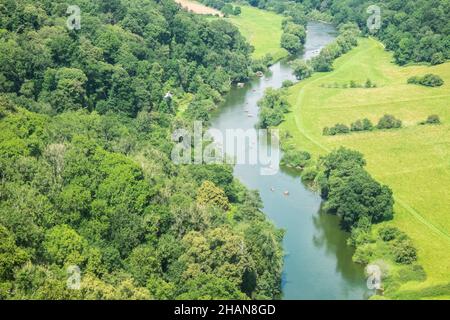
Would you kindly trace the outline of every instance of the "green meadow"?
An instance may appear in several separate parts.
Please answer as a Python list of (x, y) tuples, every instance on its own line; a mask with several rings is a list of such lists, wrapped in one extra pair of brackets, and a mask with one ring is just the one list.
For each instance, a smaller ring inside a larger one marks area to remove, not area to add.
[(236, 25), (249, 42), (255, 49), (253, 56), (255, 58), (261, 58), (268, 54), (272, 55), (274, 62), (288, 55), (288, 52), (284, 49), (280, 47), (280, 42), (282, 33), (281, 24), (284, 17), (271, 12), (246, 6), (241, 6), (242, 12), (240, 16), (231, 16), (226, 19)]
[[(361, 151), (367, 160), (367, 170), (379, 181), (393, 189), (396, 203), (394, 220), (386, 223), (395, 225), (408, 234), (418, 249), (419, 261), (426, 271), (426, 281), (406, 281), (401, 284), (393, 297), (402, 298), (445, 298), (450, 296), (450, 63), (434, 66), (412, 66), (400, 67), (392, 63), (392, 54), (385, 51), (381, 43), (373, 39), (361, 39), (358, 47), (335, 61), (333, 72), (316, 74), (290, 88), (289, 97), (293, 108), (280, 128), (284, 131), (288, 131), (292, 137), (285, 141), (285, 147), (306, 150), (317, 156), (338, 147), (343, 146)], [(331, 127), (337, 123), (349, 124), (358, 119), (369, 118), (375, 125), (379, 118), (388, 113), (403, 121), (403, 128), (392, 130), (379, 130), (335, 136), (322, 136), (323, 127)], [(423, 75), (429, 73), (438, 74), (446, 83), (438, 89), (407, 84), (407, 79), (414, 75)], [(375, 83), (377, 88), (343, 88), (342, 85), (353, 81), (364, 84), (368, 78)], [(438, 114), (442, 125), (417, 125), (430, 114)]]

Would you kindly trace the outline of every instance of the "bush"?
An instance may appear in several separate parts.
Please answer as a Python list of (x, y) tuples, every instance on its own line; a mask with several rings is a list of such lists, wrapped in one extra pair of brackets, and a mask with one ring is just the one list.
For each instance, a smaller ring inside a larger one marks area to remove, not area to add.
[(263, 98), (258, 101), (258, 106), (260, 107), (259, 120), (258, 126), (261, 128), (266, 128), (279, 125), (284, 119), (284, 113), (288, 112), (290, 106), (286, 98), (283, 90), (281, 89), (276, 90), (272, 88), (268, 88), (265, 92)]
[(298, 168), (304, 168), (308, 163), (311, 158), (311, 156), (308, 152), (304, 151), (303, 151), (290, 150), (285, 153), (284, 154), (282, 159), (280, 163), (281, 165), (286, 166)]
[(373, 256), (373, 246), (370, 244), (366, 244), (357, 247), (353, 256), (352, 259), (355, 263), (367, 265), (370, 262)]
[(417, 259), (417, 250), (412, 244), (410, 240), (398, 240), (394, 242), (392, 246), (392, 250), (394, 257), (395, 262), (402, 264), (410, 264), (416, 261)]
[(443, 79), (440, 76), (432, 74), (427, 74), (422, 77), (416, 76), (410, 77), (407, 82), (409, 84), (416, 84), (431, 87), (435, 87), (442, 86), (444, 83)]
[(292, 61), (291, 65), (293, 69), (293, 73), (298, 80), (302, 80), (307, 78), (311, 76), (313, 72), (313, 69), (309, 63), (304, 61), (304, 60), (299, 59)]
[(374, 240), (372, 236), (371, 227), (372, 226), (371, 222), (369, 218), (365, 216), (362, 216), (354, 227), (351, 228), (351, 234), (347, 241), (347, 244), (351, 246), (356, 247), (369, 243), (374, 242)]
[(282, 87), (285, 88), (291, 87), (294, 83), (292, 82), (294, 81), (288, 80), (284, 80), (282, 83)]
[(317, 169), (314, 167), (306, 167), (302, 172), (301, 177), (303, 182), (313, 182), (315, 179), (318, 173)]
[(403, 234), (398, 228), (389, 226), (387, 226), (382, 228), (377, 232), (382, 240), (386, 242), (394, 240), (399, 238), (399, 236)]
[(402, 121), (398, 119), (397, 120), (394, 116), (386, 114), (380, 119), (377, 125), (377, 128), (380, 129), (387, 129), (400, 128), (402, 125)]
[(426, 120), (419, 123), (421, 125), (429, 124), (436, 125), (441, 123), (440, 119), (438, 115), (430, 115)]
[(368, 131), (373, 129), (373, 125), (371, 121), (369, 119), (365, 118), (364, 119), (355, 121), (351, 125), (351, 131)]
[(297, 36), (293, 34), (287, 33), (283, 33), (281, 37), (281, 47), (285, 49), (290, 53), (293, 54), (297, 52), (302, 48), (301, 39)]
[(333, 127), (330, 128), (326, 127), (323, 130), (323, 135), (327, 135), (332, 136), (340, 134), (347, 134), (350, 132), (350, 128), (347, 125), (338, 123)]

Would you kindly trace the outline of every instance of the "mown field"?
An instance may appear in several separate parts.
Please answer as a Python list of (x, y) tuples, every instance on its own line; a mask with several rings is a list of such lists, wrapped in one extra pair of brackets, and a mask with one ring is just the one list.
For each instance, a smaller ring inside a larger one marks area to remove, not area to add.
[[(418, 249), (419, 263), (424, 267), (427, 277), (425, 281), (410, 281), (403, 284), (395, 296), (399, 298), (450, 298), (450, 63), (436, 66), (414, 66), (400, 67), (391, 63), (392, 55), (385, 51), (382, 44), (372, 39), (361, 39), (358, 47), (335, 61), (333, 73), (318, 73), (292, 87), (289, 98), (293, 108), (281, 128), (288, 131), (293, 137), (286, 142), (286, 146), (310, 151), (316, 155), (323, 154), (339, 146), (344, 146), (361, 151), (365, 156), (369, 172), (379, 181), (392, 187), (395, 198), (395, 218), (391, 223), (406, 231)], [(366, 132), (335, 136), (323, 136), (322, 131), (325, 126), (331, 127), (337, 123), (349, 124), (355, 120), (368, 117), (374, 124), (387, 112), (404, 121), (402, 129)], [(408, 77), (427, 73), (439, 74), (446, 84), (438, 89), (406, 84)], [(378, 88), (342, 88), (342, 84), (352, 81), (364, 84), (369, 78)], [(418, 126), (418, 122), (426, 119), (429, 114), (437, 114), (443, 123), (439, 125)]]
[(281, 24), (284, 17), (271, 12), (246, 6), (241, 6), (242, 12), (240, 16), (231, 16), (226, 19), (238, 27), (240, 31), (255, 48), (253, 55), (254, 58), (262, 58), (267, 54), (271, 54), (275, 61), (280, 59), (288, 55), (287, 51), (280, 46), (280, 41), (282, 33)]

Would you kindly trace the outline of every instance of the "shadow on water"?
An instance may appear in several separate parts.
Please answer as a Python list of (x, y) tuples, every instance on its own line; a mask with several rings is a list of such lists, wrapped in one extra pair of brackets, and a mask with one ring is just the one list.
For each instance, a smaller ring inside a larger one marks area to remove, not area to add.
[[(309, 190), (302, 184), (297, 171), (289, 168), (282, 168), (274, 175), (261, 175), (261, 165), (242, 164), (234, 167), (234, 175), (249, 188), (258, 190), (264, 205), (263, 209), (267, 216), (278, 227), (286, 230), (283, 246), (285, 253), (282, 287), (284, 299), (366, 299), (368, 292), (362, 267), (353, 263), (351, 257), (354, 250), (345, 244), (349, 234), (340, 231), (338, 217), (319, 212), (322, 202), (319, 195)], [(280, 88), (284, 80), (295, 80), (288, 61), (284, 60), (273, 65), (263, 78), (253, 79), (242, 88), (233, 88), (226, 98), (224, 103), (212, 119), (212, 127), (223, 132), (227, 129), (245, 129), (254, 128), (258, 120), (258, 110), (257, 101), (261, 99), (265, 90), (269, 87)], [(310, 23), (303, 56), (309, 59), (335, 38), (335, 30), (332, 26), (320, 23)], [(266, 145), (260, 144), (259, 147), (265, 149)], [(274, 165), (278, 168), (278, 161)]]

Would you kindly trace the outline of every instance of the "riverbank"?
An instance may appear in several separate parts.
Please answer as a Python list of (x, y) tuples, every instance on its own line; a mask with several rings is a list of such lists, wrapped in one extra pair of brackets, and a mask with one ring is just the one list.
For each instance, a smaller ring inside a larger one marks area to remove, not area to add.
[[(368, 162), (367, 169), (377, 180), (393, 188), (396, 201), (394, 221), (385, 224), (397, 226), (411, 237), (418, 250), (419, 262), (425, 269), (426, 281), (409, 281), (404, 279), (395, 284), (396, 290), (392, 294), (392, 298), (404, 298), (412, 296), (424, 298), (441, 298), (449, 295), (450, 267), (450, 216), (450, 203), (442, 200), (450, 198), (449, 189), (442, 186), (450, 185), (450, 173), (448, 165), (450, 158), (450, 112), (448, 108), (450, 75), (450, 63), (432, 67), (420, 66), (399, 67), (391, 63), (392, 55), (384, 50), (382, 44), (372, 39), (361, 39), (358, 47), (335, 61), (333, 73), (316, 73), (312, 77), (293, 86), (289, 91), (289, 99), (292, 105), (292, 111), (280, 128), (292, 137), (283, 143), (285, 148), (295, 148), (308, 151), (316, 156), (324, 154), (335, 148), (342, 146), (361, 151)], [(356, 133), (331, 137), (322, 135), (322, 128), (340, 123), (348, 124), (362, 118), (368, 118), (374, 123), (387, 112), (404, 121), (404, 128), (397, 130)], [(446, 84), (440, 88), (429, 88), (412, 86), (405, 83), (409, 76), (434, 72), (444, 79)], [(443, 124), (436, 126), (418, 126), (417, 124), (431, 114), (438, 114)], [(377, 88), (351, 88), (343, 85), (351, 82), (366, 83), (368, 77)], [(398, 271), (393, 267), (392, 272)]]
[[(320, 213), (321, 199), (319, 195), (309, 190), (299, 183), (298, 173), (293, 170), (280, 168), (276, 175), (265, 176), (260, 175), (260, 165), (235, 165), (234, 174), (247, 188), (258, 190), (263, 203), (263, 211), (276, 226), (286, 231), (283, 243), (285, 253), (282, 288), (284, 299), (364, 299), (372, 294), (367, 288), (363, 267), (352, 262), (353, 249), (346, 244), (348, 234), (339, 229), (339, 220), (334, 216)], [(247, 114), (256, 115), (259, 109), (257, 105), (267, 87), (280, 88), (284, 80), (294, 80), (292, 67), (285, 59), (274, 64), (262, 78), (251, 79), (243, 88), (233, 88), (227, 96), (224, 104), (218, 109), (218, 113), (211, 121), (211, 127), (222, 131), (236, 128), (247, 130), (254, 127), (258, 120), (256, 116), (248, 117)], [(309, 23), (303, 58), (308, 58), (317, 54), (319, 50), (335, 39), (336, 33), (332, 26), (318, 23)], [(278, 163), (272, 163), (273, 167), (278, 167)]]

